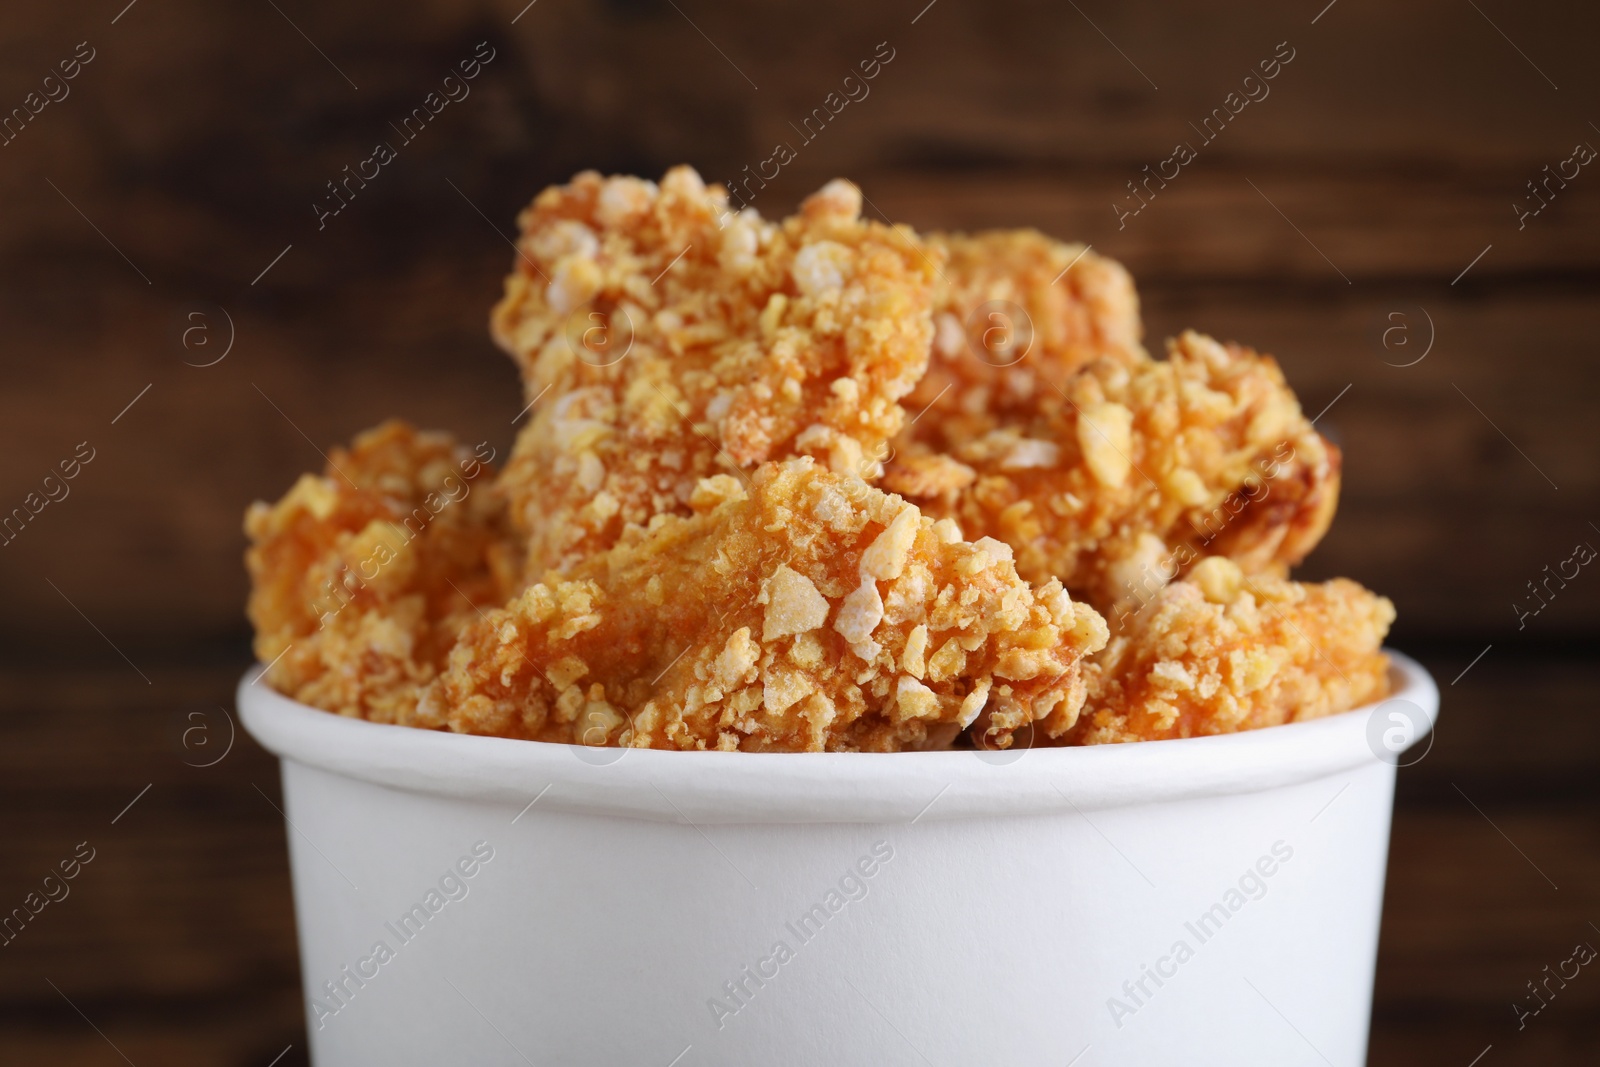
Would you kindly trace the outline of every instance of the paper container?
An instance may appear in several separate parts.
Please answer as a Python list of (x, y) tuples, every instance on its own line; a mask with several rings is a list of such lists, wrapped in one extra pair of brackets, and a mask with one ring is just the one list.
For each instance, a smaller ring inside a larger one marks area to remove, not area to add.
[(238, 691), (243, 722), (281, 760), (312, 1056), (318, 1067), (409, 1064), (668, 1065), (910, 1065), (1299, 1064), (1353, 1067), (1364, 1062), (1396, 762), (1413, 762), (1437, 712), (1438, 689), (1414, 661), (1395, 655), (1394, 694), (1382, 704), (1321, 720), (1229, 736), (1092, 748), (975, 753), (765, 755), (591, 749), (421, 731), (336, 717), (286, 700), (247, 674)]

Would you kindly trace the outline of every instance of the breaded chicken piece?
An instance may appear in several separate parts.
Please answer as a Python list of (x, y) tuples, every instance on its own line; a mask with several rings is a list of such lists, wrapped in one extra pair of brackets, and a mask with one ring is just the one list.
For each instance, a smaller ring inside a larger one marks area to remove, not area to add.
[(884, 479), (885, 487), (916, 499), (932, 515), (955, 518), (968, 537), (994, 536), (1016, 548), (1018, 573), (1035, 584), (1053, 577), (1115, 621), (1206, 555), (1228, 556), (1249, 572), (1285, 573), (1320, 541), (1337, 505), (1340, 453), (1308, 424), (1274, 359), (1188, 331), (1170, 345), (1169, 360), (1127, 363), (1114, 358), (1099, 359), (1039, 400), (1036, 413), (970, 440), (945, 438), (896, 454)]
[(815, 455), (839, 471), (873, 478), (905, 415), (899, 403), (925, 371), (932, 332), (931, 303), (935, 263), (911, 231), (860, 220), (861, 191), (847, 181), (831, 181), (782, 224), (765, 221), (753, 210), (730, 213), (723, 188), (707, 189), (692, 168), (670, 170), (660, 184), (587, 172), (541, 193), (520, 219), (519, 259), (491, 320), (493, 336), (518, 361), (534, 412), (499, 483), (511, 502), (512, 521), (528, 541), (528, 578), (573, 566), (659, 515), (687, 515), (689, 496), (702, 478), (800, 454)]
[(1097, 358), (1109, 356), (1130, 361), (1145, 360), (1138, 297), (1130, 274), (1118, 263), (1077, 244), (1066, 244), (1030, 229), (988, 231), (970, 235), (934, 233), (925, 238), (930, 249), (942, 258), (935, 289), (934, 338), (928, 372), (904, 404), (911, 413), (927, 412), (915, 425), (923, 440), (973, 438), (1036, 411), (1039, 394), (1054, 394), (1076, 370)]
[(789, 751), (894, 750), (942, 747), (984, 713), (990, 747), (1005, 747), (1013, 730), (1032, 721), (1059, 735), (1076, 719), (1083, 699), (1080, 660), (1106, 642), (1105, 623), (1091, 608), (1073, 602), (1055, 581), (1035, 591), (1017, 577), (1007, 547), (995, 541), (961, 542), (952, 524), (924, 517), (916, 507), (805, 457), (759, 467), (748, 488), (728, 474), (703, 481), (692, 498), (693, 517), (659, 516), (647, 531), (632, 531), (610, 551), (533, 587), (466, 629), (429, 701), (456, 731), (553, 741), (660, 748)]
[(1212, 556), (1197, 564), (1187, 579), (1171, 583), (1130, 619), (1085, 669), (1090, 691), (1083, 716), (1066, 740), (1073, 744), (1094, 744), (1228, 733), (1327, 716), (1377, 700), (1387, 693), (1389, 663), (1380, 646), (1396, 614), (1392, 603), (1345, 579), (1309, 585), (1265, 576), (1247, 577), (1234, 562)]
[(420, 433), (401, 421), (390, 421), (357, 437), (350, 449), (334, 448), (323, 476), (303, 475), (277, 504), (254, 503), (246, 514), (245, 529), (251, 543), (245, 558), (253, 582), (247, 610), (256, 632), (254, 648), (271, 686), (293, 699), (343, 715), (385, 722), (438, 726), (415, 715), (420, 689), (436, 676), (462, 625), (484, 606), (504, 603), (519, 565), (505, 529), (503, 510), (490, 491), (492, 449), (480, 445), (476, 454), (442, 433)]

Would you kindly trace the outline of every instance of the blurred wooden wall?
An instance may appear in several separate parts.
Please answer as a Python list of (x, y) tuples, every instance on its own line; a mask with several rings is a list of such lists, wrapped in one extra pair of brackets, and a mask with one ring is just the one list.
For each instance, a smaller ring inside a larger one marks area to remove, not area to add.
[[(1273, 352), (1346, 457), (1344, 505), (1307, 575), (1352, 575), (1398, 602), (1397, 646), (1422, 653), (1448, 692), (1439, 748), (1402, 779), (1372, 1062), (1465, 1064), (1488, 1042), (1494, 1063), (1591, 1063), (1600, 993), (1578, 991), (1515, 1045), (1508, 1004), (1542, 963), (1563, 957), (1595, 902), (1594, 639), (1600, 631), (1600, 577), (1585, 571), (1521, 629), (1513, 606), (1582, 539), (1600, 547), (1600, 440), (1593, 338), (1600, 332), (1600, 167), (1585, 166), (1519, 227), (1515, 206), (1582, 141), (1600, 147), (1595, 6), (1498, 0), (992, 3), (959, 0), (741, 5), (700, 0), (412, 0), (396, 4), (102, 0), (12, 7), (0, 26), (0, 112), (25, 103), (84, 41), (94, 56), (0, 151), (0, 515), (19, 505), (85, 441), (95, 458), (0, 554), (0, 835), (9, 844), (0, 889), (20, 898), (37, 871), (151, 783), (70, 906), (0, 960), (0, 1047), (28, 1061), (111, 1063), (113, 1054), (41, 980), (51, 975), (140, 1062), (265, 1064), (287, 1042), (304, 1062), (286, 881), (271, 762), (246, 741), (216, 769), (193, 769), (174, 739), (187, 710), (224, 705), (245, 653), (242, 509), (278, 495), (329, 446), (393, 414), (506, 448), (521, 401), (512, 367), (486, 340), (516, 212), (540, 188), (586, 167), (651, 175), (688, 161), (710, 180), (734, 178), (788, 140), (800, 150), (756, 202), (775, 216), (836, 174), (857, 179), (877, 213), (924, 228), (1034, 225), (1125, 261), (1140, 283), (1152, 343), (1190, 325)], [(321, 230), (312, 205), (455, 68), (485, 41), (494, 54), (478, 78)], [(894, 57), (820, 135), (801, 146), (793, 128), (883, 43)], [(1209, 145), (1192, 129), (1279, 50), (1294, 57)], [(1138, 215), (1118, 221), (1129, 182), (1183, 141), (1200, 152)], [(1495, 831), (1538, 857), (1563, 886), (1552, 894)]]

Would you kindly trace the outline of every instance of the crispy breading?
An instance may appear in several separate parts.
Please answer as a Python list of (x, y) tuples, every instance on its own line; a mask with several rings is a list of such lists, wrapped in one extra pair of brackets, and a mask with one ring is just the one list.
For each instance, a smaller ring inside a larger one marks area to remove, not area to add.
[(924, 412), (917, 422), (915, 440), (976, 438), (1003, 423), (1036, 411), (1038, 395), (1060, 389), (1074, 372), (1095, 359), (1108, 356), (1133, 361), (1145, 359), (1137, 293), (1130, 275), (1121, 265), (1078, 244), (1062, 243), (1031, 229), (926, 235), (927, 246), (942, 259), (935, 287), (934, 339), (928, 371), (904, 404), (912, 413)]
[(915, 506), (805, 458), (760, 466), (748, 488), (727, 474), (702, 481), (692, 501), (699, 515), (658, 517), (647, 532), (634, 531), (606, 553), (529, 588), (506, 607), (467, 627), (429, 701), (457, 731), (553, 741), (685, 749), (885, 751), (946, 746), (983, 712), (990, 746), (1004, 747), (1014, 729), (1034, 721), (1059, 734), (1075, 720), (1082, 703), (1080, 659), (1104, 645), (1106, 624), (1090, 607), (1072, 602), (1057, 581), (1033, 590), (1015, 574), (1010, 549), (996, 541), (961, 542), (952, 524), (923, 516)]
[(528, 577), (573, 566), (660, 514), (688, 515), (688, 498), (701, 478), (800, 454), (816, 455), (838, 471), (873, 477), (905, 415), (899, 403), (925, 371), (932, 332), (931, 304), (935, 262), (912, 231), (860, 220), (860, 190), (846, 181), (832, 181), (781, 224), (763, 220), (753, 209), (730, 213), (723, 188), (707, 189), (692, 168), (677, 167), (656, 183), (584, 172), (568, 185), (545, 189), (522, 215), (519, 255), (491, 321), (493, 336), (518, 361), (534, 411), (499, 482), (511, 502), (513, 522), (528, 541)]
[(1018, 572), (1034, 583), (1055, 577), (1114, 621), (1206, 555), (1227, 555), (1250, 572), (1282, 572), (1315, 547), (1333, 517), (1339, 485), (1340, 452), (1310, 427), (1274, 359), (1188, 331), (1171, 344), (1167, 361), (1096, 360), (1072, 377), (1061, 390), (1041, 391), (1034, 411), (973, 438), (938, 436), (895, 455), (884, 486), (913, 497), (930, 513), (956, 519), (967, 536), (997, 537), (1016, 548)]
[(1384, 695), (1392, 603), (1346, 580), (1301, 585), (1285, 575), (1323, 537), (1338, 502), (1340, 454), (1310, 426), (1272, 357), (1185, 332), (1157, 362), (1142, 349), (1138, 297), (1118, 263), (1030, 230), (928, 236), (861, 220), (858, 188), (831, 181), (788, 219), (770, 223), (680, 166), (657, 183), (588, 172), (541, 193), (522, 215), (514, 267), (490, 331), (518, 363), (531, 413), (502, 475), (448, 437), (392, 422), (365, 433), (274, 505), (254, 504), (246, 516), (256, 647), (269, 683), (292, 698), (348, 716), (477, 734), (594, 745), (763, 751), (881, 751), (1013, 744), (1091, 744), (1224, 733), (1333, 714)]
[(1069, 744), (1092, 744), (1221, 734), (1322, 717), (1378, 700), (1388, 691), (1389, 660), (1380, 647), (1395, 616), (1393, 603), (1346, 579), (1310, 585), (1267, 576), (1249, 576), (1224, 557), (1210, 557), (1197, 564), (1187, 579), (1171, 583), (1132, 617), (1085, 668), (1090, 691), (1082, 718), (1068, 736)]
[(503, 510), (490, 491), (491, 473), (481, 446), (477, 455), (443, 433), (420, 433), (400, 421), (390, 421), (357, 437), (350, 449), (333, 448), (323, 476), (304, 474), (277, 504), (254, 503), (246, 514), (245, 529), (251, 543), (245, 558), (253, 583), (247, 611), (256, 631), (255, 654), (270, 666), (265, 679), (284, 695), (338, 714), (372, 720), (438, 726), (415, 715), (420, 688), (434, 679), (462, 625), (483, 606), (504, 603), (519, 566), (503, 520)]

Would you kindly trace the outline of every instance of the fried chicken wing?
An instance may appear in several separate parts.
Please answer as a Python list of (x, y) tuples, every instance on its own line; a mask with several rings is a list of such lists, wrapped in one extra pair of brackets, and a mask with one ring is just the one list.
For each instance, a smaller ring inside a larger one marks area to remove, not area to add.
[(245, 558), (253, 583), (247, 611), (256, 631), (255, 654), (270, 666), (265, 679), (283, 694), (328, 711), (376, 721), (432, 725), (415, 715), (419, 692), (438, 672), (463, 623), (476, 615), (479, 606), (504, 603), (518, 567), (499, 506), (489, 491), (491, 471), (482, 452), (475, 454), (442, 433), (422, 433), (393, 420), (359, 436), (349, 449), (334, 448), (323, 476), (303, 475), (277, 504), (252, 504), (244, 525), (251, 542)]
[(534, 412), (501, 479), (517, 529), (528, 541), (528, 577), (573, 566), (660, 514), (688, 515), (688, 498), (701, 478), (800, 454), (816, 455), (838, 471), (873, 477), (904, 415), (899, 403), (925, 371), (932, 329), (931, 306), (935, 261), (911, 231), (860, 220), (860, 190), (836, 180), (805, 201), (798, 215), (776, 224), (749, 210), (732, 213), (722, 188), (707, 189), (692, 168), (678, 167), (659, 183), (585, 172), (567, 186), (547, 188), (522, 215), (518, 261), (490, 323), (496, 340), (519, 362)]
[(1016, 548), (1018, 572), (1034, 583), (1054, 577), (1115, 620), (1208, 554), (1229, 556), (1250, 572), (1284, 572), (1320, 541), (1337, 506), (1340, 452), (1311, 428), (1272, 357), (1187, 332), (1171, 344), (1167, 361), (1095, 360), (1057, 390), (1038, 395), (1035, 411), (974, 438), (928, 435), (894, 456), (884, 486), (916, 499), (933, 515), (956, 518), (967, 537), (996, 537)]
[(797, 751), (906, 749), (944, 746), (984, 712), (991, 745), (1005, 746), (1012, 730), (1034, 721), (1059, 734), (1075, 720), (1082, 702), (1081, 659), (1105, 644), (1106, 624), (1089, 606), (1073, 602), (1056, 581), (1034, 590), (1016, 576), (1009, 548), (993, 540), (963, 543), (952, 523), (926, 518), (915, 506), (804, 458), (760, 466), (747, 487), (728, 474), (704, 480), (692, 496), (693, 517), (662, 516), (576, 568), (530, 587), (506, 607), (467, 627), (430, 699), (456, 731), (556, 741), (643, 747)]
[(499, 477), (487, 465), (494, 455), (394, 421), (367, 432), (275, 503), (248, 511), (250, 614), (267, 681), (291, 698), (347, 716), (476, 734), (593, 745), (762, 751), (898, 751), (973, 743), (1092, 744), (1224, 733), (1333, 714), (1383, 696), (1393, 604), (1349, 581), (1295, 584), (1286, 575), (1324, 536), (1338, 502), (1341, 454), (1307, 422), (1273, 358), (1188, 331), (1157, 361), (1142, 348), (1138, 295), (1119, 263), (1029, 230), (927, 236), (863, 220), (857, 187), (831, 181), (784, 221), (768, 222), (681, 166), (657, 182), (587, 172), (539, 194), (521, 217), (515, 267), (491, 316), (491, 334), (518, 364), (530, 415)]
[(980, 436), (1001, 424), (1035, 412), (1039, 394), (1053, 392), (1084, 364), (1109, 355), (1130, 361), (1145, 360), (1138, 298), (1130, 274), (1118, 263), (1077, 244), (1058, 242), (1034, 230), (1000, 230), (971, 234), (930, 234), (925, 241), (943, 259), (935, 285), (935, 331), (928, 371), (905, 403), (908, 410), (926, 413), (917, 423), (923, 438), (963, 439)]
[(1211, 556), (1195, 566), (1188, 578), (1171, 583), (1128, 619), (1086, 669), (1089, 693), (1083, 716), (1066, 737), (1069, 744), (1093, 744), (1220, 734), (1311, 719), (1349, 710), (1384, 696), (1390, 663), (1380, 646), (1396, 614), (1391, 602), (1344, 578), (1311, 585), (1262, 575), (1248, 576), (1231, 560)]

